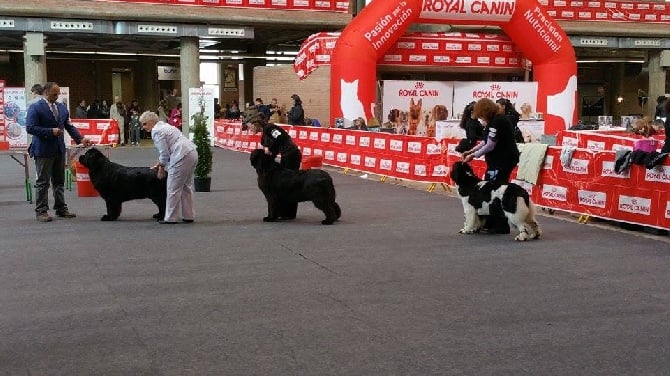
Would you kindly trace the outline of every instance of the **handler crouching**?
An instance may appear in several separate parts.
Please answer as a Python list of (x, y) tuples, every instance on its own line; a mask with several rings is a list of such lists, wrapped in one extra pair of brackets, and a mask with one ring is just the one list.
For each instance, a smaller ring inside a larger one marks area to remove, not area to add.
[(153, 168), (157, 169), (157, 175), (159, 179), (164, 179), (167, 171), (167, 195), (165, 215), (164, 219), (158, 222), (162, 224), (173, 224), (179, 222), (178, 211), (181, 207), (182, 221), (188, 223), (194, 222), (193, 196), (192, 198), (194, 172), (198, 157), (195, 144), (183, 135), (179, 129), (159, 120), (155, 112), (147, 111), (140, 116), (140, 122), (144, 130), (151, 133), (152, 140), (159, 153), (158, 162)]
[[(263, 113), (257, 112), (246, 118), (243, 122), (248, 126), (253, 127), (257, 131), (262, 131), (261, 144), (264, 148), (265, 153), (275, 158), (278, 154), (281, 155), (280, 165), (285, 168), (298, 171), (301, 163), (302, 155), (299, 149), (290, 136), (284, 129), (273, 123), (268, 123), (266, 117)], [(280, 209), (279, 217), (282, 219), (295, 219), (297, 212), (297, 204), (290, 204)]]

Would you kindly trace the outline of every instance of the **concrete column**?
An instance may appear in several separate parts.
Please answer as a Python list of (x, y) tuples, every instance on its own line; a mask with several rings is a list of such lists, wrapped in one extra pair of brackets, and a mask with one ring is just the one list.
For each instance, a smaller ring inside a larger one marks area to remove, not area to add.
[(655, 108), (657, 104), (656, 100), (659, 96), (663, 96), (666, 92), (665, 82), (666, 84), (666, 68), (660, 66), (660, 60), (661, 50), (653, 50), (648, 53), (649, 88), (647, 92), (649, 97), (645, 115), (649, 115), (653, 119)]
[[(620, 95), (625, 98), (624, 76), (625, 66), (624, 62), (615, 63), (614, 70), (614, 77), (612, 77), (612, 88), (611, 95), (612, 93), (611, 101), (612, 105), (611, 109), (607, 109), (606, 114), (611, 114), (613, 117), (613, 125), (620, 125), (620, 116), (624, 115), (623, 107), (630, 104), (626, 102), (619, 103), (617, 99)], [(637, 100), (631, 96), (627, 101)]]
[(140, 100), (140, 105), (143, 111), (149, 110), (156, 111), (158, 106), (159, 96), (159, 87), (157, 79), (157, 65), (155, 57), (147, 56), (139, 57), (140, 63), (140, 67), (137, 73), (138, 77), (134, 81), (136, 97)]
[(199, 66), (200, 62), (199, 57), (199, 39), (196, 37), (181, 37), (180, 62), (181, 90), (183, 123), (182, 128), (183, 134), (188, 136), (191, 123), (191, 114), (189, 111), (189, 105), (190, 101), (188, 95), (189, 88), (193, 88), (200, 87)]
[(35, 84), (39, 84), (43, 85), (47, 82), (46, 65), (46, 58), (43, 45), (41, 49), (41, 55), (39, 51), (35, 51), (34, 46), (27, 46), (27, 40), (43, 40), (44, 36), (43, 33), (32, 33), (26, 33), (23, 44), (24, 56), (24, 82), (26, 93), (26, 100), (29, 101), (33, 98), (29, 89)]

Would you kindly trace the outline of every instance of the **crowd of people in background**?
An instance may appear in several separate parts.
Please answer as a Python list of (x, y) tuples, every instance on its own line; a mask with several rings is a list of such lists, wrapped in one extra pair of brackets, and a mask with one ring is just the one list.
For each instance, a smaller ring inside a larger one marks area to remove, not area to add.
[[(115, 96), (111, 104), (106, 100), (93, 100), (90, 104), (84, 99), (80, 100), (74, 110), (73, 119), (103, 119), (108, 118), (116, 120), (120, 130), (119, 145), (139, 145), (141, 140), (150, 138), (149, 133), (144, 130), (138, 120), (143, 111), (148, 109), (140, 106), (139, 101), (134, 99), (127, 105), (120, 96)], [(246, 109), (241, 108), (238, 100), (234, 99), (222, 106), (218, 98), (214, 98), (214, 119), (222, 119), (239, 120), (256, 113), (262, 113), (270, 123), (285, 123), (291, 125), (307, 125), (320, 126), (319, 122), (314, 119), (307, 119), (302, 105), (302, 99), (294, 93), (291, 97), (293, 103), (289, 110), (284, 110), (278, 103), (277, 98), (272, 98), (269, 104), (265, 104), (262, 98), (256, 97), (253, 105), (247, 105)], [(167, 91), (154, 110), (159, 120), (167, 123), (181, 130), (183, 122), (183, 113), (181, 99), (178, 95), (178, 89)], [(35, 96), (42, 95), (33, 92)]]

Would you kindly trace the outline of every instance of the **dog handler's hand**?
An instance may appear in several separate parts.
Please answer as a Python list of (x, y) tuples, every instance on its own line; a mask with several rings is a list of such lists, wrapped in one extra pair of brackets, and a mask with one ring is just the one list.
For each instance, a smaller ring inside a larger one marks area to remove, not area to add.
[(158, 164), (157, 176), (160, 180), (161, 179), (165, 178), (166, 174), (164, 167), (165, 166), (159, 165)]
[(463, 161), (467, 163), (468, 162), (469, 162), (474, 158), (474, 154), (467, 154), (469, 155), (464, 155)]
[(86, 147), (92, 146), (92, 144), (91, 140), (86, 137), (85, 137), (81, 139), (81, 144)]
[(265, 154), (270, 155), (271, 155), (271, 153), (268, 147), (264, 147), (264, 150)]

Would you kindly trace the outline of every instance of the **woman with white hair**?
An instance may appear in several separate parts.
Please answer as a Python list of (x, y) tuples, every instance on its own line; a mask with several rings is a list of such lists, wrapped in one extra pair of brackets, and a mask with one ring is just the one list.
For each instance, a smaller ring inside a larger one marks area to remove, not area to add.
[(192, 223), (195, 217), (192, 197), (195, 166), (198, 158), (195, 144), (182, 134), (180, 130), (173, 126), (158, 119), (156, 112), (146, 111), (140, 117), (140, 122), (144, 130), (151, 133), (152, 139), (159, 153), (158, 162), (153, 168), (157, 169), (157, 175), (159, 179), (164, 179), (167, 171), (167, 196), (165, 216), (159, 223), (164, 224), (171, 224), (178, 223), (179, 217), (179, 210), (181, 210), (181, 222)]

